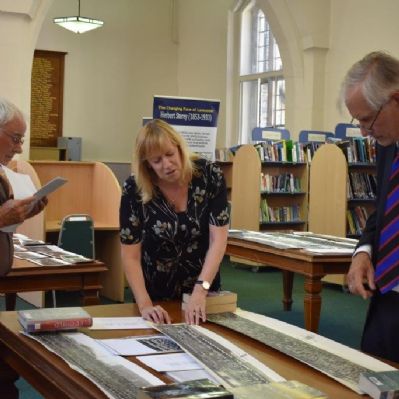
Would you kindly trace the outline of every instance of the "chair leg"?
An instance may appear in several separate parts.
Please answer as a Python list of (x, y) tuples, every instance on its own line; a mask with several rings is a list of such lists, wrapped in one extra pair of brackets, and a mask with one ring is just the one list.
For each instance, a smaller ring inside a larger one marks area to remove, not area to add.
[(57, 307), (56, 302), (56, 291), (54, 290), (52, 290), (52, 294), (53, 306), (54, 308)]

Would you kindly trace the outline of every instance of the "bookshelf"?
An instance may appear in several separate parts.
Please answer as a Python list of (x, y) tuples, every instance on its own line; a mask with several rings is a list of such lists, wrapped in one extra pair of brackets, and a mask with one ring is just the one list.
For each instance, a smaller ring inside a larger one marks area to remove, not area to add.
[[(324, 144), (315, 151), (311, 164), (309, 178), (309, 212), (308, 221), (309, 231), (314, 233), (335, 235), (341, 237), (346, 237), (347, 186), (348, 166), (343, 152), (336, 144)], [(339, 275), (328, 275), (323, 278), (323, 281), (331, 283), (345, 285), (345, 275), (341, 274)]]
[[(242, 145), (236, 153), (233, 164), (232, 183), (232, 198), (231, 229), (244, 229), (257, 231), (268, 230), (307, 230), (307, 200), (308, 174), (307, 163), (299, 162), (261, 161), (258, 151), (254, 145)], [(262, 190), (261, 185), (261, 175), (268, 175), (270, 179), (288, 181), (287, 185), (294, 185), (293, 181), (297, 182), (296, 190), (281, 190), (276, 189)], [(261, 205), (265, 200), (268, 204), (270, 216), (272, 210), (281, 216), (268, 219), (262, 218)], [(297, 216), (289, 212), (295, 208), (299, 211)], [(283, 176), (291, 176), (286, 178)]]
[(346, 237), (347, 183), (347, 173), (348, 169), (346, 160), (344, 155), (340, 148), (334, 144), (324, 144), (317, 149), (314, 155), (310, 169), (309, 180), (309, 210), (308, 221), (309, 231), (320, 234), (329, 234), (342, 237)]
[[(324, 144), (315, 152), (310, 169), (309, 206), (309, 230), (315, 233), (328, 234), (351, 238), (359, 238), (368, 215), (373, 211), (375, 206), (374, 202), (375, 188), (371, 182), (375, 182), (375, 165), (373, 156), (362, 159), (356, 155), (347, 152), (364, 145), (364, 149), (372, 145), (366, 138), (352, 137), (345, 136), (344, 141), (336, 144)], [(345, 275), (336, 275), (334, 276), (327, 276), (322, 281), (345, 285)], [(368, 154), (374, 154), (373, 149), (369, 149)]]
[(233, 165), (233, 161), (216, 161), (215, 163), (220, 167), (222, 171), (225, 178), (227, 191), (228, 198), (229, 202), (231, 202), (232, 182)]
[(374, 211), (376, 194), (375, 143), (370, 137), (362, 137), (359, 129), (350, 124), (342, 124), (336, 125), (336, 137), (343, 141), (337, 143), (341, 148), (345, 156), (348, 165), (347, 190), (347, 204), (346, 219), (347, 223), (345, 232), (347, 237), (355, 238), (359, 238), (363, 230), (368, 216)]

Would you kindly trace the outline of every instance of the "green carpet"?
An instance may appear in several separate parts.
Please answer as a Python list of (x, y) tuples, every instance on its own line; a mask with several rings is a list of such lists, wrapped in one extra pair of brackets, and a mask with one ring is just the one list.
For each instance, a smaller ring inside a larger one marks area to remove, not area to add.
[[(238, 306), (243, 309), (278, 319), (303, 328), (304, 324), (304, 313), (303, 309), (304, 293), (304, 278), (299, 275), (294, 275), (293, 302), (292, 311), (284, 311), (282, 302), (283, 296), (282, 273), (274, 268), (260, 268), (255, 274), (250, 267), (232, 263), (225, 261), (222, 266), (222, 281), (223, 289), (234, 291), (238, 293)], [(358, 297), (344, 292), (341, 286), (330, 284), (324, 284), (322, 292), (322, 307), (319, 328), (319, 334), (359, 350), (361, 335), (367, 309), (369, 303)]]
[[(283, 292), (282, 287), (282, 275), (280, 271), (270, 268), (261, 268), (257, 273), (253, 272), (251, 268), (232, 263), (225, 259), (221, 267), (222, 285), (223, 289), (238, 292), (238, 306), (242, 309), (272, 317), (304, 328), (304, 314), (303, 310), (304, 290), (304, 280), (302, 276), (295, 275), (293, 293), (293, 305), (291, 311), (284, 311), (282, 303)], [(319, 334), (354, 348), (358, 349), (368, 303), (360, 298), (344, 292), (340, 286), (325, 284), (322, 290), (322, 305)], [(79, 294), (74, 292), (57, 292), (57, 306), (79, 306), (80, 300)], [(20, 379), (17, 384), (20, 391), (20, 399), (43, 399), (25, 380)], [(33, 307), (19, 298), (17, 298), (17, 309), (26, 309)], [(130, 290), (126, 288), (125, 301), (131, 303), (132, 297)], [(46, 295), (46, 306), (52, 306), (51, 295)], [(0, 297), (0, 310), (5, 310), (4, 303), (4, 298)], [(101, 298), (101, 302), (105, 304), (114, 303), (106, 298)]]

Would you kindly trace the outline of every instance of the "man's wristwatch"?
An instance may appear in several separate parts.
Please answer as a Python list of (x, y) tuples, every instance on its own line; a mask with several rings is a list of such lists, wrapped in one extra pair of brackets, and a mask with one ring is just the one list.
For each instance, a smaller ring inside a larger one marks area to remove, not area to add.
[(210, 283), (208, 281), (202, 280), (198, 280), (194, 283), (196, 284), (200, 284), (204, 290), (209, 290), (210, 286)]

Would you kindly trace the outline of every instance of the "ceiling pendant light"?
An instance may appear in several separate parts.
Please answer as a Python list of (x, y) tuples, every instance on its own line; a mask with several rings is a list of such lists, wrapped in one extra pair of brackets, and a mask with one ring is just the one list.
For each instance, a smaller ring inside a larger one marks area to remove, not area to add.
[(54, 23), (60, 26), (73, 32), (78, 34), (86, 32), (103, 26), (104, 22), (103, 21), (85, 17), (80, 17), (80, 0), (78, 0), (78, 16), (60, 17), (53, 19)]

